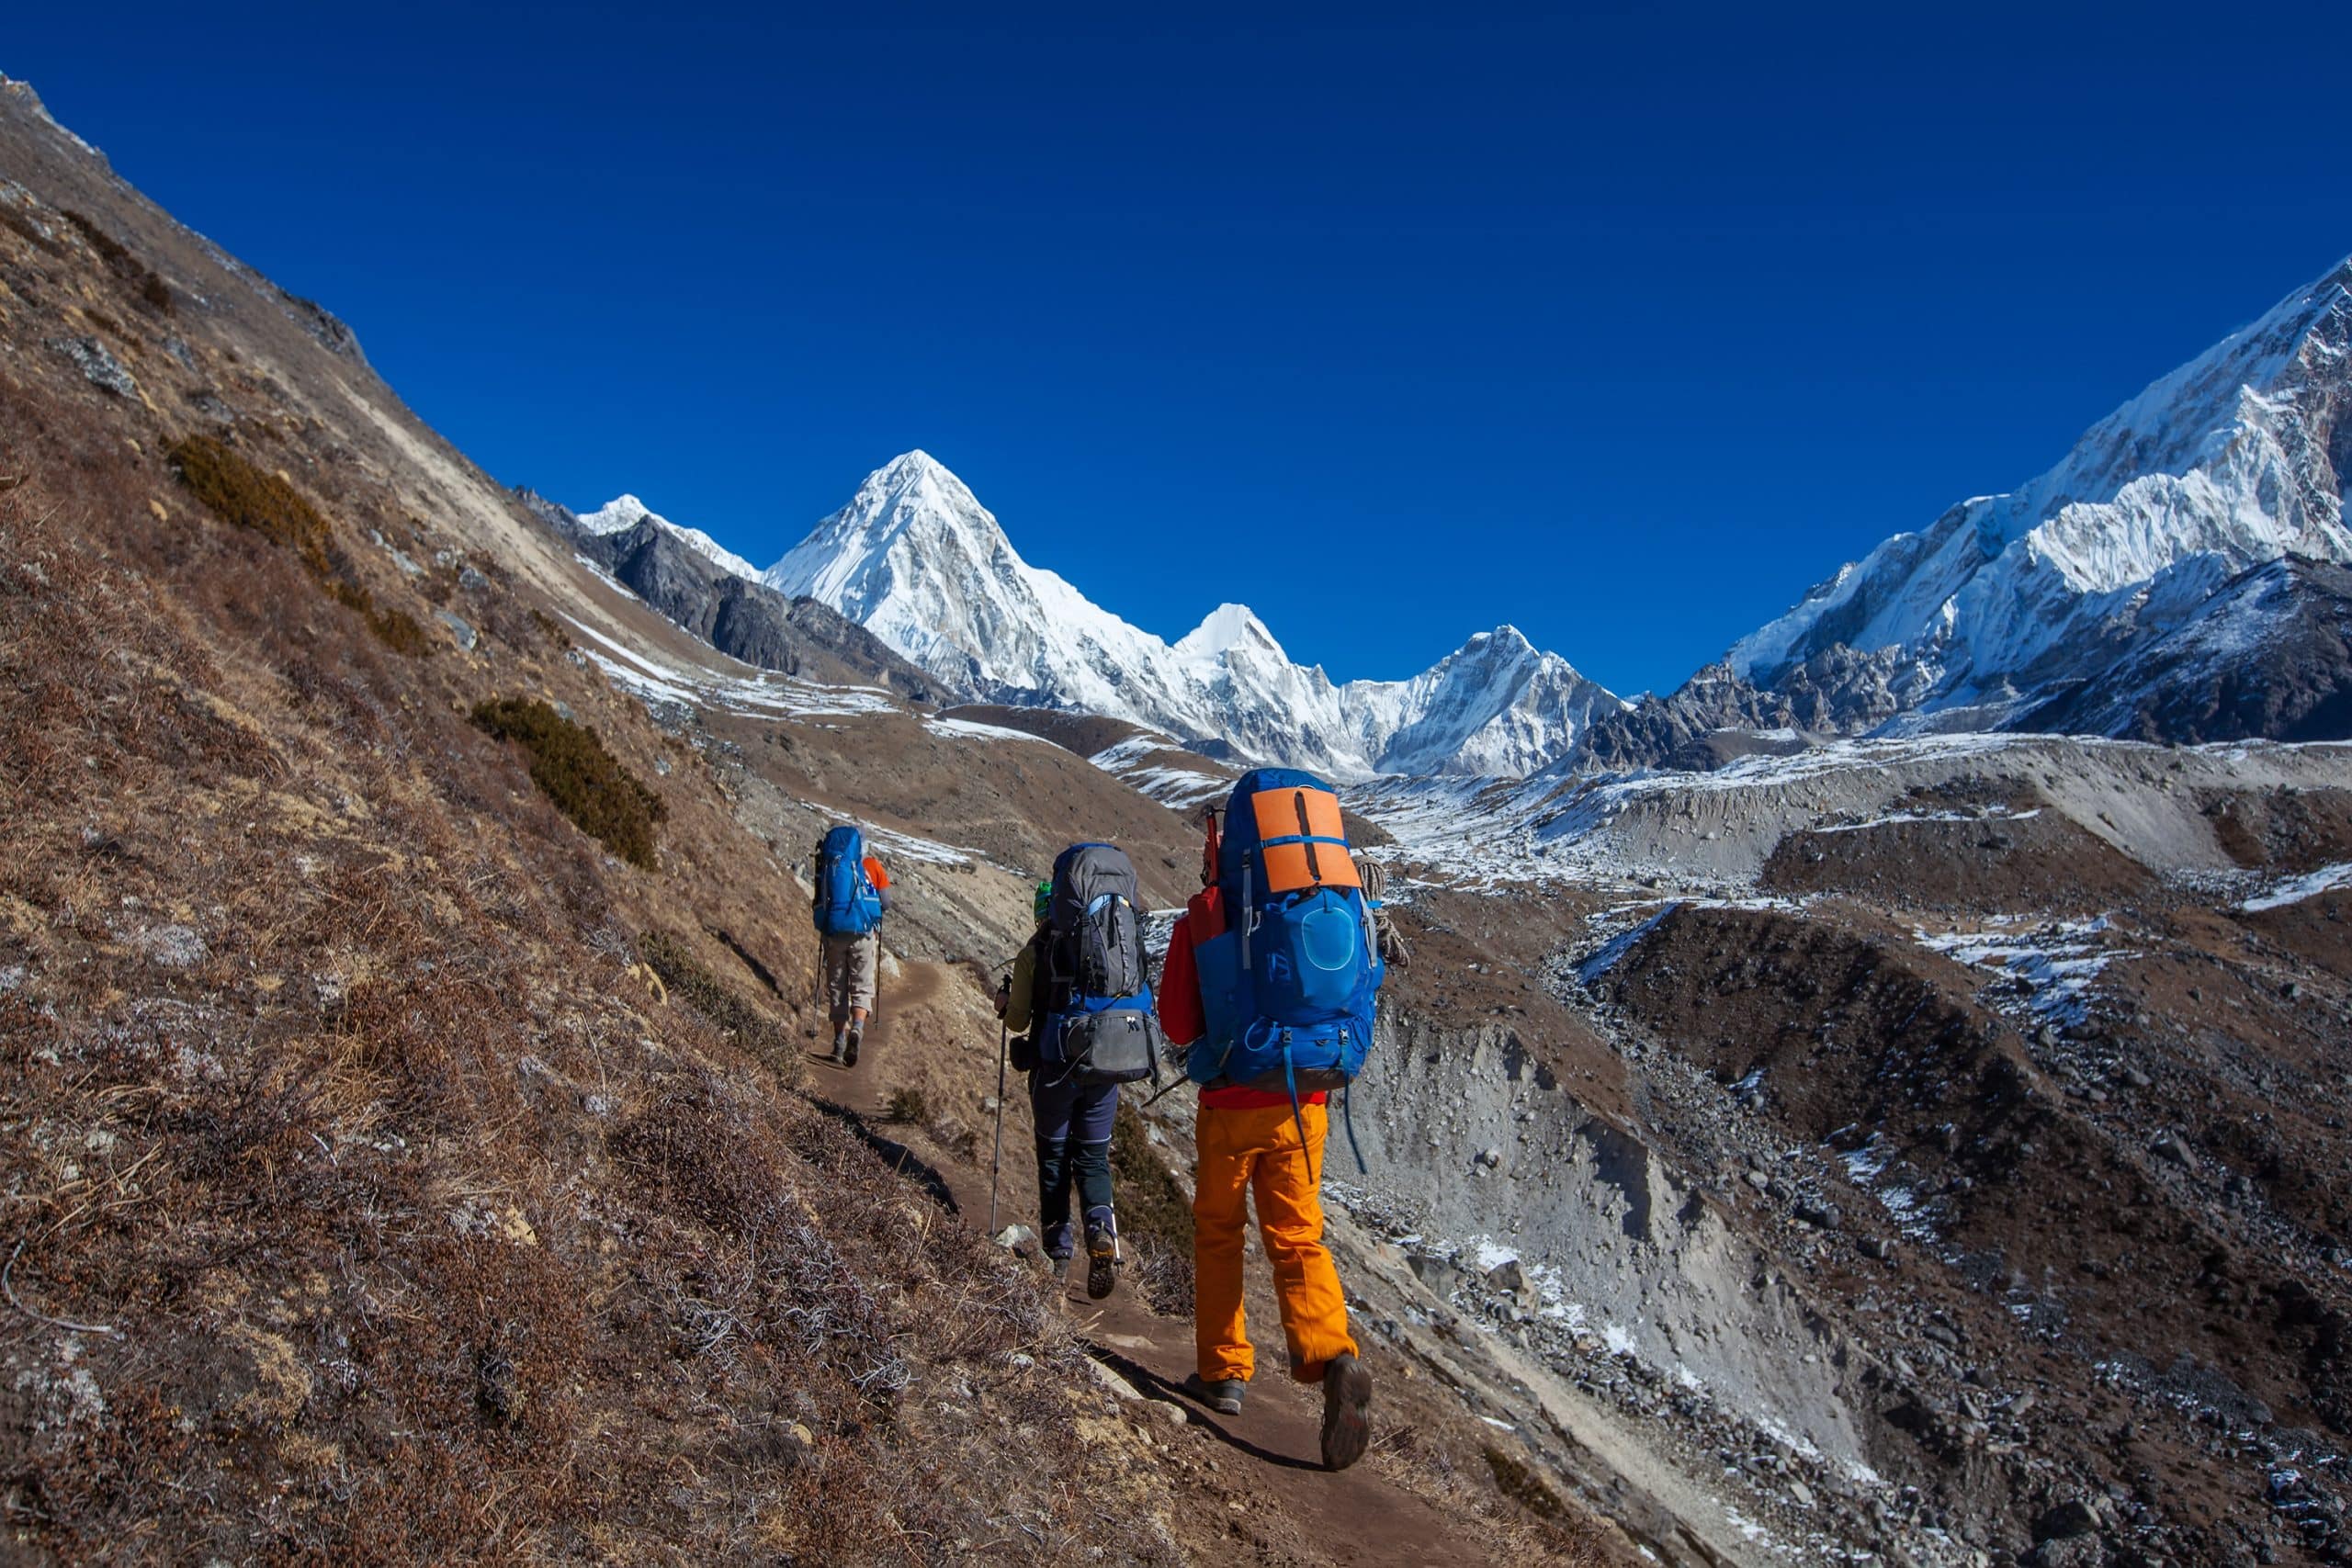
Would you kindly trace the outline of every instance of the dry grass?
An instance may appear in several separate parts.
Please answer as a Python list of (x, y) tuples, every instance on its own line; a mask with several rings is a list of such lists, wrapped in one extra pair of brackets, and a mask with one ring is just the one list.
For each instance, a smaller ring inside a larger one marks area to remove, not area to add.
[(125, 245), (84, 214), (68, 209), (62, 214), (105, 263), (111, 273), (134, 293), (141, 302), (162, 314), (173, 313), (174, 299), (161, 278)]
[(741, 1047), (773, 1065), (787, 1080), (797, 1084), (802, 1076), (802, 1063), (786, 1026), (697, 961), (680, 940), (659, 931), (648, 934), (640, 943), (645, 962), (673, 996), (696, 1009), (706, 1019)]
[[(1172, 1561), (1154, 1503), (1103, 1518), (1092, 1501), (1145, 1467), (1140, 1439), (1080, 1436), (1103, 1402), (1035, 1284), (779, 1083), (751, 1004), (676, 949), (671, 1004), (631, 973), (629, 937), (598, 860), (545, 834), (535, 793), (507, 791), (458, 705), (421, 686), (441, 664), (374, 660), (347, 620), (216, 621), (254, 603), (251, 563), (151, 525), (132, 474), (107, 469), (73, 516), (41, 480), (0, 495), (0, 787), (12, 823), (0, 879), (0, 1188), (11, 1194), (10, 1287), (22, 1305), (0, 1313), (0, 1527), (17, 1561), (959, 1561), (979, 1553), (1045, 1562)], [(105, 538), (184, 554), (176, 578), (130, 569), (98, 547)], [(679, 908), (681, 924), (752, 930), (741, 908)], [(695, 805), (695, 844), (724, 830), (717, 797)]]
[(368, 588), (357, 581), (336, 549), (329, 522), (309, 500), (279, 475), (261, 470), (219, 439), (197, 434), (179, 440), (167, 452), (188, 491), (223, 520), (254, 532), (294, 553), (331, 599), (356, 612), (379, 642), (406, 657), (420, 657), (430, 646), (422, 625), (401, 609), (380, 607)]
[(1193, 1220), (1189, 1198), (1152, 1145), (1141, 1116), (1124, 1096), (1117, 1106), (1110, 1155), (1122, 1237), (1136, 1256), (1130, 1274), (1156, 1311), (1170, 1315), (1190, 1316), (1193, 1306)]

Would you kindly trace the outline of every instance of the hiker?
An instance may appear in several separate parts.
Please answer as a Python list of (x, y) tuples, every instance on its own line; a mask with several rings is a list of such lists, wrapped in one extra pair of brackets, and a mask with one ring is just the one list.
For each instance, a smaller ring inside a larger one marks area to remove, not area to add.
[(816, 874), (811, 910), (820, 937), (822, 969), (834, 1032), (830, 1062), (848, 1068), (856, 1066), (862, 1036), (875, 1003), (881, 919), (891, 906), (890, 881), (878, 859), (867, 853), (860, 829), (842, 823), (827, 831), (812, 858)]
[(1156, 1075), (1160, 1038), (1147, 975), (1136, 874), (1126, 855), (1112, 844), (1073, 844), (1056, 860), (1052, 879), (1037, 884), (1035, 930), (996, 999), (1006, 1028), (1025, 1036), (1012, 1059), (1027, 1075), (1035, 1133), (1042, 1243), (1058, 1275), (1074, 1254), (1071, 1194), (1078, 1190), (1088, 1257), (1087, 1292), (1100, 1301), (1114, 1290), (1119, 1251), (1109, 1155), (1121, 1083)]
[(1344, 1295), (1324, 1235), (1319, 1192), (1330, 1089), (1344, 1089), (1363, 1065), (1371, 1042), (1374, 996), (1383, 973), (1372, 908), (1348, 851), (1336, 795), (1311, 773), (1269, 769), (1244, 774), (1228, 796), (1223, 834), (1209, 816), (1202, 882), (1172, 933), (1159, 987), (1160, 1018), (1170, 1044), (1189, 1047), (1187, 1076), (1201, 1085), (1196, 1129), (1195, 1227), (1196, 1367), (1185, 1389), (1219, 1414), (1238, 1415), (1254, 1366), (1241, 1295), (1249, 1199), (1254, 1196), (1262, 1247), (1272, 1266), (1293, 1379), (1323, 1385), (1322, 1460), (1334, 1472), (1356, 1462), (1368, 1446), (1371, 1381), (1349, 1328)]

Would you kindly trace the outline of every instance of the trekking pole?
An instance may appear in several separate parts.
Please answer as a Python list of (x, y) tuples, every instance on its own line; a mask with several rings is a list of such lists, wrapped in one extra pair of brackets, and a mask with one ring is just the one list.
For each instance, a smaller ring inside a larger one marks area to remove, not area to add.
[(995, 1235), (1000, 1179), (1009, 1038), (1009, 1030), (1001, 1019), (1000, 1029), (1000, 1055), (999, 1091), (996, 1101), (994, 1146), (991, 1164), (991, 1187), (988, 1233), (992, 1239)]

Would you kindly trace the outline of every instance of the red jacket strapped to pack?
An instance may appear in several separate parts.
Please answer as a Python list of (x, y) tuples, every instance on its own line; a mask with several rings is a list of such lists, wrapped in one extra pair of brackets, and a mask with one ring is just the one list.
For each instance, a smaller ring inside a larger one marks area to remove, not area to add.
[[(1221, 890), (1214, 885), (1193, 896), (1172, 932), (1157, 997), (1159, 1018), (1170, 1046), (1187, 1046), (1200, 1038), (1206, 1027), (1193, 948), (1196, 942), (1220, 936), (1226, 928)], [(1254, 1110), (1292, 1103), (1287, 1093), (1279, 1090), (1249, 1089), (1227, 1085), (1202, 1089), (1200, 1104), (1217, 1109)], [(1319, 1105), (1327, 1102), (1324, 1091), (1301, 1095), (1299, 1103)]]

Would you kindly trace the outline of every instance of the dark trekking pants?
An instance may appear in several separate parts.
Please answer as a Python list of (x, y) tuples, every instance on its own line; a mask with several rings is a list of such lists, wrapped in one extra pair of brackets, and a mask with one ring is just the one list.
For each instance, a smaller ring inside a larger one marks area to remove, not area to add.
[(1066, 1258), (1075, 1249), (1070, 1211), (1074, 1186), (1085, 1214), (1110, 1209), (1114, 1201), (1109, 1151), (1118, 1097), (1117, 1085), (1080, 1086), (1052, 1084), (1056, 1068), (1044, 1066), (1031, 1075), (1031, 1100), (1036, 1134), (1042, 1239), (1048, 1254)]

